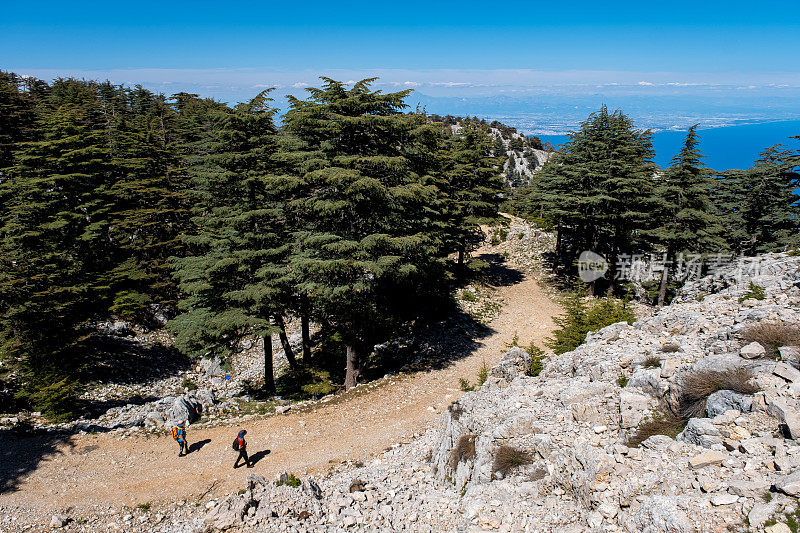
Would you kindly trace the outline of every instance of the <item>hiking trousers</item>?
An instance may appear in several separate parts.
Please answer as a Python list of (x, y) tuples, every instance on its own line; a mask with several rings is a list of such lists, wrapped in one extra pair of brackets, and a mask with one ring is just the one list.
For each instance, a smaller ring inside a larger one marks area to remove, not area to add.
[(246, 449), (239, 449), (239, 454), (234, 464), (234, 468), (237, 468), (239, 466), (239, 462), (241, 459), (245, 459), (244, 460), (245, 465), (249, 467), (250, 463), (248, 455)]

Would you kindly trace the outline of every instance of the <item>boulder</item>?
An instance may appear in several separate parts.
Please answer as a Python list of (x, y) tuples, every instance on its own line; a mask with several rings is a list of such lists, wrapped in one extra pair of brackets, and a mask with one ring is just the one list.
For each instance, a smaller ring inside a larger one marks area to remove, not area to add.
[(800, 414), (791, 407), (783, 399), (771, 399), (767, 406), (767, 413), (777, 419), (786, 429), (791, 439), (797, 439), (800, 435)]
[(489, 377), (496, 377), (507, 381), (511, 381), (520, 375), (527, 373), (530, 367), (531, 359), (530, 355), (523, 349), (515, 346), (508, 350), (503, 356), (497, 366), (493, 367), (489, 372)]
[(646, 498), (632, 517), (632, 526), (629, 530), (645, 533), (676, 533), (691, 532), (695, 530), (685, 513), (679, 508), (675, 499), (668, 496), (657, 495)]
[(766, 521), (778, 512), (778, 502), (772, 502), (768, 503), (756, 503), (748, 514), (748, 520), (750, 527), (755, 528), (761, 527)]
[(778, 348), (779, 355), (782, 360), (792, 363), (797, 363), (800, 359), (800, 348), (793, 346), (783, 346)]
[(50, 527), (56, 529), (62, 528), (66, 526), (69, 521), (68, 516), (61, 514), (56, 514), (52, 516), (50, 523)]
[(793, 367), (783, 362), (778, 362), (773, 368), (772, 372), (777, 376), (782, 378), (791, 383), (800, 383), (800, 371)]
[(668, 387), (665, 381), (661, 381), (661, 368), (652, 369), (642, 368), (637, 368), (633, 373), (628, 382), (627, 386), (638, 388), (656, 398), (662, 398), (667, 391)]
[(221, 367), (221, 361), (217, 358), (205, 358), (200, 360), (198, 364), (200, 370), (204, 372), (208, 377), (213, 377), (224, 376), (225, 373)]
[(180, 396), (174, 400), (172, 405), (166, 413), (170, 423), (176, 423), (182, 421), (189, 423), (193, 423), (199, 419), (202, 413), (202, 406), (198, 400), (188, 396)]
[(746, 359), (756, 359), (762, 357), (766, 354), (766, 350), (762, 345), (757, 342), (751, 342), (751, 343), (741, 348), (740, 352), (740, 356)]
[(223, 530), (241, 524), (245, 514), (251, 503), (246, 494), (244, 495), (231, 494), (217, 505), (210, 512), (205, 518), (205, 522), (212, 527), (218, 530)]
[(216, 403), (216, 398), (214, 393), (212, 389), (200, 389), (194, 392), (194, 398), (196, 398), (203, 407), (208, 407)]
[(711, 448), (722, 443), (722, 439), (719, 431), (709, 418), (691, 418), (688, 422), (685, 428), (676, 438), (676, 440), (700, 446), (706, 448)]
[(744, 413), (752, 411), (752, 397), (728, 390), (720, 390), (709, 395), (706, 401), (706, 411), (709, 418), (712, 418), (721, 415), (730, 410), (735, 410)]
[(800, 496), (800, 471), (797, 471), (791, 474), (784, 476), (775, 482), (775, 488), (781, 492), (794, 497)]
[(725, 454), (717, 451), (709, 450), (689, 459), (689, 466), (693, 469), (697, 470), (712, 465), (719, 465), (723, 463), (727, 457)]
[(620, 393), (620, 427), (623, 429), (633, 428), (638, 426), (646, 414), (650, 409), (650, 398), (642, 394), (623, 389)]

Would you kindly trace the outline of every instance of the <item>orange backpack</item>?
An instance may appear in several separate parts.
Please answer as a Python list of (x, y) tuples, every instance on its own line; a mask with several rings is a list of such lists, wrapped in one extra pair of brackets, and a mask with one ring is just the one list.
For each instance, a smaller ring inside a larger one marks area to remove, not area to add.
[(185, 440), (186, 433), (184, 428), (176, 426), (174, 426), (172, 430), (172, 435), (174, 440), (179, 441)]

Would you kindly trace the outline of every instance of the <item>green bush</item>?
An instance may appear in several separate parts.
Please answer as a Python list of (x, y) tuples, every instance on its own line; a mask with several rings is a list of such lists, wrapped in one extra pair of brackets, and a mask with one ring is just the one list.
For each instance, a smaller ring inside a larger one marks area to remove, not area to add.
[(473, 391), (475, 388), (469, 381), (463, 378), (459, 378), (459, 387), (461, 391), (466, 392)]
[(193, 391), (197, 389), (198, 387), (196, 383), (194, 381), (187, 377), (182, 382), (182, 387), (185, 389), (189, 391)]
[(622, 373), (620, 373), (617, 379), (617, 383), (619, 387), (624, 388), (627, 384), (629, 380), (629, 377)]
[(84, 387), (80, 383), (69, 378), (38, 379), (28, 383), (25, 388), (16, 395), (17, 399), (29, 404), (34, 409), (42, 412), (43, 416), (54, 422), (64, 422), (77, 417), (79, 409), (79, 397)]
[(635, 319), (635, 315), (626, 301), (608, 297), (596, 299), (590, 302), (585, 301), (586, 290), (578, 290), (568, 294), (563, 303), (565, 310), (564, 316), (553, 318), (558, 328), (554, 333), (552, 338), (547, 341), (547, 345), (558, 355), (572, 350), (584, 342), (587, 334), (612, 324), (623, 321), (632, 324)]
[(134, 290), (119, 291), (115, 296), (113, 302), (109, 309), (111, 313), (128, 320), (134, 320), (142, 317), (148, 306), (153, 300), (147, 295)]
[(300, 486), (300, 481), (293, 473), (289, 473), (284, 479), (282, 475), (282, 478), (276, 482), (276, 486), (284, 485), (296, 488)]
[(539, 375), (543, 369), (543, 362), (546, 356), (544, 351), (534, 344), (531, 344), (528, 351), (531, 357), (530, 366), (528, 372), (528, 376), (535, 377)]
[(474, 292), (470, 290), (466, 289), (461, 292), (461, 299), (464, 301), (469, 302), (473, 302), (477, 301), (478, 298), (475, 292)]
[(296, 400), (302, 400), (312, 398), (316, 398), (330, 394), (334, 392), (336, 388), (332, 381), (328, 371), (313, 367), (301, 365), (294, 369), (287, 371), (287, 373), (280, 377), (276, 384), (278, 394)]
[(751, 281), (748, 286), (748, 290), (739, 298), (739, 303), (743, 302), (748, 299), (764, 300), (766, 296), (765, 293), (765, 287), (755, 284)]
[(487, 364), (484, 359), (481, 367), (478, 372), (477, 377), (477, 387), (482, 386), (488, 378), (489, 368)]

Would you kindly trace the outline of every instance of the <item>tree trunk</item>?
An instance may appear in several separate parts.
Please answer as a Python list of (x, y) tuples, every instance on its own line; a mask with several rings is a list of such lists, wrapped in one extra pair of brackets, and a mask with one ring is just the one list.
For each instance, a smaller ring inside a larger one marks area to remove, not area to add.
[(264, 348), (264, 392), (271, 395), (275, 393), (275, 387), (273, 361), (272, 338), (271, 334), (263, 336)]
[(668, 252), (665, 257), (665, 261), (664, 268), (662, 274), (657, 303), (658, 307), (663, 307), (665, 300), (668, 283), (669, 274), (670, 268), (670, 258), (672, 254)]
[(279, 337), (285, 354), (289, 363), (290, 368), (293, 369), (297, 367), (297, 362), (286, 333), (285, 323), (281, 315), (275, 315), (275, 321), (279, 328)]
[(303, 360), (305, 364), (311, 364), (311, 344), (309, 327), (308, 308), (308, 303), (304, 296), (302, 305), (301, 318), (302, 349), (303, 353)]
[(352, 344), (349, 341), (346, 345), (346, 369), (344, 385), (346, 390), (348, 390), (355, 386), (356, 386), (360, 371), (359, 368), (359, 363), (356, 350)]

